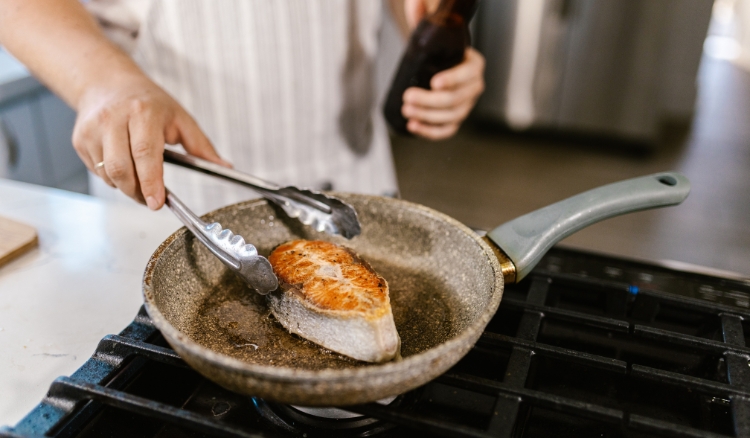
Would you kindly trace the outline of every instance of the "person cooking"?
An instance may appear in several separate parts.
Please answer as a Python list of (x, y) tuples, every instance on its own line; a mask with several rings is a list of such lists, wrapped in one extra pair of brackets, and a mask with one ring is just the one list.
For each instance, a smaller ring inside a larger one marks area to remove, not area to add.
[[(165, 204), (165, 183), (200, 213), (252, 197), (249, 189), (183, 169), (162, 166), (164, 144), (180, 144), (188, 153), (280, 184), (384, 195), (398, 192), (386, 126), (375, 101), (373, 72), (381, 10), (380, 2), (357, 0), (222, 0), (91, 0), (84, 5), (78, 0), (3, 0), (0, 4), (0, 42), (77, 112), (72, 144), (88, 169), (102, 180), (92, 186), (92, 193), (112, 197), (113, 188), (157, 211)], [(454, 135), (483, 90), (484, 59), (475, 49), (467, 48), (463, 63), (433, 76), (430, 90), (411, 88), (405, 92), (402, 111), (413, 134), (436, 141)], [(420, 0), (390, 1), (397, 20), (412, 30), (423, 15), (437, 7), (437, 1)], [(92, 15), (109, 31), (109, 40)]]

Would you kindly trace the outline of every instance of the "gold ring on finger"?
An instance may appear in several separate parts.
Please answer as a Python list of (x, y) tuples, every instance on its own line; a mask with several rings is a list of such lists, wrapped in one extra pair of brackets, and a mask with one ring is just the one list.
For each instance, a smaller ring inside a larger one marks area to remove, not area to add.
[(103, 161), (100, 162), (95, 164), (94, 169), (98, 172), (99, 170), (104, 168), (105, 162)]

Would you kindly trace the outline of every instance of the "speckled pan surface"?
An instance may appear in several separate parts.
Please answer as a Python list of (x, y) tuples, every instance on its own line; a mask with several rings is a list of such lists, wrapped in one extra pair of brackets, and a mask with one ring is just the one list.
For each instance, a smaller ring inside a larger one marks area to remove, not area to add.
[(288, 218), (264, 200), (253, 200), (223, 208), (204, 216), (204, 221), (217, 221), (241, 235), (266, 256), (280, 243), (297, 238), (329, 240), (352, 248), (388, 281), (395, 322), (402, 340), (402, 361), (377, 364), (359, 362), (331, 352), (287, 332), (270, 314), (264, 298), (253, 292), (183, 228), (168, 238), (152, 255), (144, 275), (143, 290), (148, 312), (167, 340), (188, 364), (212, 380), (231, 390), (293, 404), (313, 406), (345, 405), (369, 402), (408, 391), (440, 375), (468, 352), (496, 311), (502, 297), (503, 281), (497, 261), (490, 248), (469, 229), (453, 219), (428, 208), (400, 200), (362, 195), (335, 194), (356, 207), (362, 224), (362, 234), (350, 240), (315, 232)]

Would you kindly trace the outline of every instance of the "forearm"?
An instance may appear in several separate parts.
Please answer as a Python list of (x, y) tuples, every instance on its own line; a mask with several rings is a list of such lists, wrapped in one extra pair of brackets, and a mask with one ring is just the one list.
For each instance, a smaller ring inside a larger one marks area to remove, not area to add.
[(0, 5), (0, 42), (41, 80), (75, 109), (79, 109), (86, 91), (92, 88), (105, 87), (109, 84), (127, 77), (144, 76), (137, 65), (123, 52), (107, 40), (95, 22), (78, 0), (1, 0)]

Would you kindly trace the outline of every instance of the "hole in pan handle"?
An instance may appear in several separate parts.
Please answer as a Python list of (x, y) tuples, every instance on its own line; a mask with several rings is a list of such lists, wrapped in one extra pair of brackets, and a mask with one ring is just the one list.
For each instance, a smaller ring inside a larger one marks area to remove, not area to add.
[(690, 189), (689, 180), (682, 174), (675, 172), (665, 172), (622, 181), (597, 188), (574, 196), (517, 218), (499, 226), (487, 234), (488, 239), (497, 246), (510, 260), (514, 268), (511, 276), (506, 274), (506, 281), (520, 281), (530, 272), (553, 245), (568, 236), (588, 226), (605, 219), (624, 214), (643, 210), (680, 204), (688, 196)]

